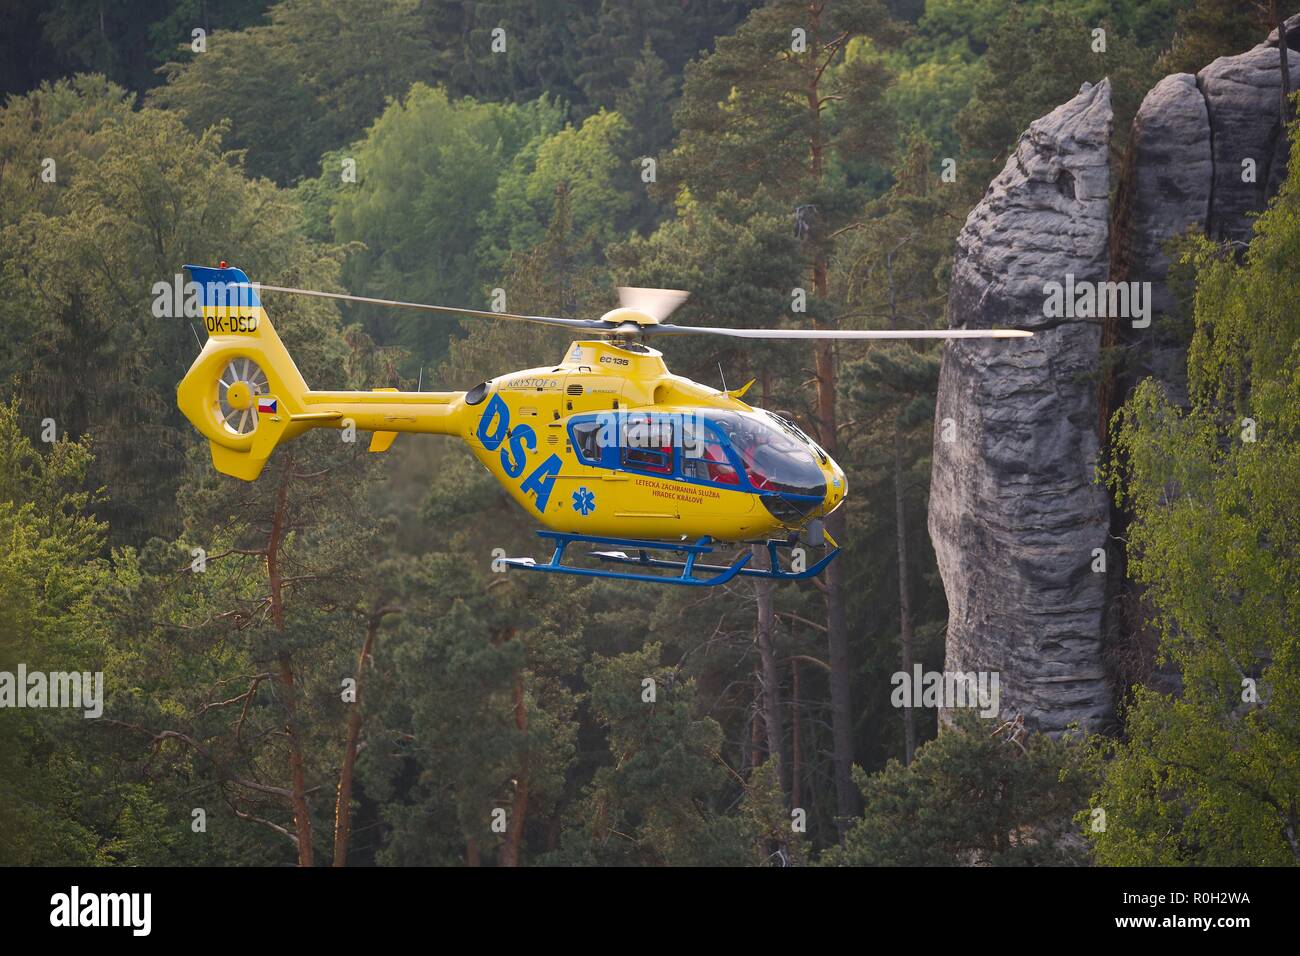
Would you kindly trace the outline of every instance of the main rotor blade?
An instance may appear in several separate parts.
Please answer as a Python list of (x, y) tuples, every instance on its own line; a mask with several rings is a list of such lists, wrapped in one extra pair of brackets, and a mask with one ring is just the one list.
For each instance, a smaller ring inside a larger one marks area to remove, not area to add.
[(396, 307), (409, 308), (455, 315), (523, 321), (562, 327), (609, 331), (610, 324), (594, 320), (528, 315), (460, 308), (319, 291), (275, 286), (257, 283), (237, 284), (261, 291), (270, 291)]
[[(595, 331), (605, 335), (624, 334), (648, 336), (663, 334), (708, 335), (756, 339), (934, 339), (1031, 337), (1033, 332), (1012, 329), (886, 330), (754, 329), (673, 325), (666, 323), (638, 326), (617, 326), (601, 320), (565, 318), (470, 309), (253, 283), (238, 283), (239, 286), (260, 290), (436, 312), (443, 314), (529, 322), (557, 327)], [(656, 317), (666, 316), (684, 301), (689, 294), (680, 291), (623, 287), (619, 289), (621, 302)]]
[(865, 330), (777, 329), (754, 329), (688, 326), (660, 324), (642, 328), (643, 335), (674, 334), (703, 334), (755, 339), (946, 339), (973, 338), (1011, 338), (1032, 337), (1032, 332), (1014, 329), (971, 329)]

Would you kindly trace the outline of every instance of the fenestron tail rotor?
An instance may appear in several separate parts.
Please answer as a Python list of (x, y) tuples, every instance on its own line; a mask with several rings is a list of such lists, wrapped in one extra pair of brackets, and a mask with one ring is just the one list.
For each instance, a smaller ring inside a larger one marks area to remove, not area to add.
[(249, 435), (256, 429), (258, 421), (257, 398), (268, 393), (268, 380), (265, 372), (255, 361), (246, 357), (236, 357), (225, 366), (218, 379), (214, 411), (226, 431), (237, 436)]
[(676, 325), (663, 321), (688, 298), (689, 293), (678, 290), (626, 287), (619, 287), (620, 306), (604, 314), (599, 320), (566, 318), (468, 309), (251, 283), (254, 289), (430, 311), (453, 315), (522, 321), (572, 329), (623, 339), (669, 334), (688, 335), (711, 335), (739, 338), (778, 340), (851, 340), (1025, 338), (1033, 336), (1031, 331), (1013, 329), (947, 329), (861, 330), (778, 328), (736, 328)]

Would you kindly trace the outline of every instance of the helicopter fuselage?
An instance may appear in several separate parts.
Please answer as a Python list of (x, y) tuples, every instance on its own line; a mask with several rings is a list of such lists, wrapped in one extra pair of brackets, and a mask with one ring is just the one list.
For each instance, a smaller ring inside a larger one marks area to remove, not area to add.
[(843, 471), (824, 451), (790, 422), (752, 407), (735, 396), (669, 373), (660, 352), (644, 346), (596, 340), (572, 342), (560, 364), (506, 374), (474, 388), (456, 403), (463, 406), (449, 416), (474, 454), (522, 507), (550, 530), (579, 534), (669, 540), (707, 536), (719, 541), (758, 540), (799, 530), (838, 506), (847, 491)]

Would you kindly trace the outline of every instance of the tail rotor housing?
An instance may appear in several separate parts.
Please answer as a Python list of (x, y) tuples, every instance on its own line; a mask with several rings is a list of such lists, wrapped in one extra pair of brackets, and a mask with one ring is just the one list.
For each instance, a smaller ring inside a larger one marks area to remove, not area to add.
[(178, 407), (209, 442), (214, 464), (218, 471), (248, 480), (256, 479), (277, 443), (295, 436), (304, 427), (292, 422), (295, 414), (305, 411), (303, 397), (309, 389), (274, 329), (258, 295), (245, 274), (238, 268), (186, 266), (201, 292), (203, 323), (209, 338), (177, 389)]

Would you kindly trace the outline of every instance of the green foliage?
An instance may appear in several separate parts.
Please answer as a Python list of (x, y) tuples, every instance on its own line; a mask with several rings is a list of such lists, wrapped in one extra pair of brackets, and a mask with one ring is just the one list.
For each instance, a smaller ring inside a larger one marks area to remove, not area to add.
[[(685, 63), (711, 47), (716, 36), (728, 34), (755, 4), (755, 0), (720, 3), (710, 0), (681, 0), (672, 4), (611, 0), (554, 0), (525, 4), (496, 0), (421, 0), (422, 33), (432, 38), (435, 51), (430, 63), (433, 78), (455, 94), (495, 101), (527, 102), (545, 94), (572, 103), (578, 118), (603, 108), (625, 110), (620, 99), (649, 50), (675, 82)], [(653, 113), (656, 126), (666, 123), (672, 105), (669, 99), (656, 102), (645, 99), (646, 109)]]
[[(715, 37), (728, 35), (758, 2), (754, 0), (720, 3), (709, 0), (688, 0), (670, 5), (654, 3), (628, 3), (617, 0), (600, 0), (599, 7), (582, 39), (578, 81), (593, 106), (615, 107), (622, 111), (617, 99), (628, 79), (651, 54), (664, 65), (667, 75), (679, 77), (686, 63), (711, 47)], [(661, 110), (671, 104), (665, 102), (660, 104)]]
[(819, 862), (834, 866), (937, 865), (943, 866), (1076, 865), (1085, 861), (1085, 846), (1075, 831), (1072, 817), (1085, 804), (1090, 782), (1081, 745), (1076, 741), (1056, 741), (1042, 734), (1024, 735), (1009, 727), (997, 727), (965, 711), (935, 739), (921, 747), (908, 767), (892, 759), (884, 770), (870, 777), (858, 770), (855, 777), (864, 796), (864, 815), (850, 830), (846, 846), (826, 851)]
[(569, 2), (554, 0), (520, 4), (505, 0), (421, 0), (418, 12), (421, 34), (432, 39), (433, 51), (429, 63), (432, 80), (446, 86), (456, 96), (472, 95), (483, 100), (523, 103), (547, 95), (571, 102), (584, 99), (577, 83), (582, 45), (588, 33), (596, 0)]
[[(319, 179), (305, 195), (317, 223), (327, 218), (335, 240), (364, 243), (364, 248), (349, 260), (344, 276), (349, 291), (383, 297), (484, 308), (492, 274), (474, 252), (483, 234), (480, 220), (491, 208), (498, 183), (518, 152), (531, 142), (539, 150), (544, 134), (560, 130), (561, 110), (547, 98), (521, 107), (450, 99), (445, 91), (416, 83), (402, 101), (393, 101), (348, 155), (355, 160), (356, 183), (343, 180), (342, 153), (329, 154)], [(389, 310), (360, 309), (357, 314), (368, 321), (371, 331), (384, 330), (388, 339), (426, 360), (442, 356), (450, 324), (425, 315), (393, 317)], [(562, 168), (562, 156), (555, 156), (556, 169)]]
[(167, 83), (151, 92), (150, 103), (182, 112), (196, 133), (228, 119), (231, 146), (247, 150), (249, 172), (288, 184), (313, 171), (321, 154), (354, 138), (381, 113), (387, 100), (403, 94), (414, 81), (431, 79), (427, 66), (434, 53), (415, 4), (407, 0), (285, 0), (271, 7), (268, 24), (217, 33), (209, 39), (206, 53), (165, 64)]
[[(938, 349), (837, 343), (838, 459), (852, 482), (839, 565), (847, 614), (853, 754), (868, 810), (837, 850), (825, 598), (813, 583), (771, 586), (781, 757), (768, 752), (751, 580), (691, 596), (652, 587), (492, 572), (494, 555), (538, 553), (533, 524), (460, 444), (404, 437), (382, 458), (317, 431), (278, 451), (256, 484), (221, 477), (170, 398), (196, 347), (190, 321), (152, 317), (153, 283), (172, 280), (181, 262), (228, 260), (265, 282), (484, 308), (498, 286), (510, 311), (588, 317), (612, 307), (617, 283), (690, 289), (681, 322), (730, 326), (938, 327), (943, 321), (953, 239), (988, 171), (1027, 124), (1105, 74), (1115, 83), (1117, 144), (1179, 21), (1169, 62), (1191, 70), (1263, 37), (1251, 13), (1213, 0), (712, 2), (382, 0), (148, 1), (134, 10), (61, 0), (38, 12), (1, 6), (0, 81), (19, 93), (0, 112), (0, 539), (0, 665), (106, 671), (106, 718), (0, 710), (0, 862), (133, 865), (280, 864), (295, 860), (292, 757), (298, 753), (317, 863), (327, 859), (345, 739), (355, 725), (360, 749), (351, 797), (351, 864), (739, 865), (921, 863), (1081, 863), (1086, 853), (1070, 822), (1091, 789), (1110, 826), (1091, 838), (1102, 863), (1281, 863), (1295, 859), (1295, 584), (1297, 199), (1290, 184), (1243, 262), (1205, 242), (1191, 245), (1178, 274), (1197, 274), (1190, 414), (1144, 385), (1119, 421), (1112, 484), (1133, 516), (1133, 565), (1184, 685), (1180, 697), (1135, 691), (1122, 740), (1082, 758), (1081, 747), (961, 719), (901, 767), (902, 725), (887, 688), (899, 661), (902, 574), (909, 580), (913, 656), (927, 668), (941, 667), (947, 609), (925, 528)], [(513, 369), (552, 365), (571, 336), (553, 328), (439, 319), (280, 296), (270, 305), (277, 329), (313, 387), (465, 388)], [(663, 343), (672, 369), (710, 385), (758, 380), (749, 398), (814, 429), (812, 346), (681, 339)], [(341, 700), (342, 680), (363, 678), (361, 705)], [(942, 158), (959, 159), (958, 185), (939, 180)], [(208, 27), (207, 53), (189, 50), (192, 26)], [(1092, 28), (1106, 25), (1107, 53), (1091, 53)], [(640, 181), (644, 158), (658, 160), (656, 188)], [(1243, 677), (1258, 681), (1260, 702), (1240, 701)], [(100, 71), (36, 86), (66, 67)], [(791, 831), (793, 806), (808, 810), (806, 834)], [(281, 518), (275, 575), (265, 553)], [(1240, 442), (1244, 417), (1256, 420), (1258, 441)], [(60, 441), (34, 441), (49, 416)]]
[[(155, 771), (171, 785), (199, 791), (214, 832), (260, 825), (255, 838), (239, 837), (234, 852), (269, 862), (293, 860), (290, 761), (300, 752), (316, 854), (326, 852), (329, 830), (318, 825), (330, 819), (348, 707), (339, 693), (343, 678), (356, 676), (357, 655), (374, 609), (400, 596), (381, 562), (392, 529), (364, 513), (373, 459), (332, 432), (307, 434), (276, 454), (265, 480), (248, 484), (212, 472), (202, 448), (191, 453), (180, 497), (184, 533), (180, 541), (153, 540), (141, 553), (141, 578), (113, 626), (131, 637), (114, 662), (115, 685), (107, 707), (116, 762), (152, 748)], [(285, 331), (306, 375), (320, 375), (325, 365), (340, 366), (346, 350), (332, 308), (300, 316)], [(202, 840), (203, 852), (225, 853), (227, 846)], [(298, 336), (314, 338), (319, 348), (295, 348)], [(338, 383), (355, 387), (370, 370), (357, 368), (355, 380)]]
[[(723, 815), (718, 800), (728, 772), (718, 753), (723, 732), (714, 719), (695, 717), (693, 683), (660, 664), (661, 645), (651, 642), (640, 650), (609, 658), (595, 655), (585, 669), (589, 706), (597, 724), (605, 730), (613, 763), (596, 771), (585, 800), (584, 825), (565, 834), (562, 851), (555, 862), (590, 864), (630, 863), (644, 865), (740, 865), (757, 862), (752, 835), (743, 820)], [(645, 681), (653, 681), (654, 700), (643, 699), (652, 689)]]
[(846, 314), (870, 327), (909, 328), (938, 328), (943, 318), (951, 253), (962, 218), (954, 213), (957, 189), (941, 181), (933, 141), (915, 127), (906, 135), (898, 161), (891, 173), (892, 185), (881, 197), (867, 204), (851, 230), (839, 241), (830, 267), (834, 297), (844, 305)]
[(576, 704), (568, 683), (577, 667), (581, 629), (568, 626), (565, 597), (537, 586), (537, 582), (513, 577), (488, 590), (482, 572), (469, 569), (456, 555), (403, 565), (398, 571), (398, 590), (404, 594), (402, 619), (380, 646), (376, 669), (386, 675), (374, 712), (382, 726), (371, 732), (371, 740), (393, 741), (366, 755), (361, 772), (367, 788), (386, 798), (385, 823), (393, 829), (379, 860), (393, 864), (446, 864), (463, 858), (467, 841), (486, 855), (500, 846), (503, 836), (492, 829), (494, 810), (514, 814), (514, 795), (526, 787), (529, 817), (544, 820), (553, 815), (565, 789), (565, 774), (574, 759)]
[[(0, 4), (0, 17), (6, 25), (0, 53), (0, 63), (4, 63), (2, 91), (22, 93), (61, 72), (85, 71), (103, 74), (134, 91), (143, 91), (161, 81), (156, 70), (182, 50), (189, 55), (193, 29), (201, 28), (208, 32), (237, 29), (257, 21), (269, 4), (268, 0), (232, 0), (216, 5), (198, 0), (141, 0), (131, 4), (87, 3), (80, 0), (53, 0), (27, 12), (20, 1)], [(23, 65), (30, 72), (23, 76)]]
[[(956, 118), (969, 100), (980, 69), (978, 62), (954, 46), (921, 56), (905, 54), (887, 58), (886, 63), (896, 77), (885, 93), (886, 103), (895, 115), (912, 119), (929, 139), (933, 141), (940, 156), (958, 158), (959, 140), (954, 126)], [(856, 51), (851, 45), (849, 55), (854, 56)]]
[(921, 352), (905, 346), (894, 345), (873, 351), (865, 358), (852, 366), (846, 377), (852, 397), (868, 416), (883, 415), (894, 428), (905, 430), (924, 427), (928, 433), (933, 420), (934, 405), (932, 394), (937, 387), (939, 368), (939, 355), (934, 352)]
[[(245, 180), (237, 155), (224, 149), (219, 128), (193, 137), (175, 114), (153, 109), (128, 112), (121, 90), (84, 77), (11, 100), (0, 114), (0, 162), (30, 164), (31, 178), (6, 178), (1, 196), (5, 217), (0, 229), (0, 301), (9, 332), (0, 348), (0, 380), (17, 383), (32, 435), (51, 417), (60, 434), (93, 433), (96, 443), (93, 481), (134, 492), (105, 502), (103, 512), (119, 540), (132, 533), (175, 533), (174, 516), (157, 506), (172, 499), (190, 429), (176, 410), (172, 392), (196, 351), (196, 331), (187, 317), (155, 317), (156, 282), (172, 288), (183, 263), (228, 259), (265, 281), (292, 274), (295, 282), (329, 281), (337, 267), (332, 252), (304, 241), (294, 201), (267, 182)], [(55, 185), (41, 181), (35, 156), (58, 155)]]
[[(1242, 3), (1237, 0), (1191, 0), (1183, 4), (1176, 14), (1176, 37), (1161, 61), (1162, 72), (1197, 72), (1219, 57), (1236, 55), (1252, 47), (1271, 31), (1275, 24), (1266, 22), (1268, 4)], [(1281, 2), (1276, 5), (1284, 16), (1296, 12), (1300, 4)]]
[[(690, 290), (692, 296), (675, 314), (675, 322), (743, 327), (772, 326), (791, 313), (791, 290), (802, 283), (806, 265), (791, 230), (789, 217), (764, 190), (745, 198), (728, 192), (704, 204), (684, 195), (677, 203), (677, 215), (646, 238), (637, 237), (608, 251), (620, 284)], [(716, 379), (720, 362), (733, 369), (732, 375), (743, 376), (733, 387), (766, 369), (773, 370), (789, 361), (789, 348), (754, 342), (740, 349), (726, 339), (685, 344), (663, 343), (666, 359), (683, 373), (711, 382)], [(795, 391), (781, 393), (782, 405), (795, 400)]]
[[(18, 404), (0, 404), (0, 554), (0, 669), (14, 675), (18, 664), (25, 664), (29, 671), (100, 671), (109, 652), (103, 636), (114, 573), (122, 567), (100, 556), (107, 528), (89, 512), (94, 498), (84, 485), (92, 456), (86, 443), (62, 440), (40, 451), (22, 434)], [(93, 766), (87, 758), (86, 722), (80, 710), (20, 710), (7, 706), (0, 710), (0, 864), (19, 865), (61, 863), (69, 865), (112, 861), (97, 844), (113, 823), (94, 812), (95, 791), (82, 789)], [(19, 684), (17, 693), (26, 694), (27, 688)]]
[[(981, 63), (983, 75), (976, 81), (972, 97), (955, 119), (964, 152), (960, 181), (975, 195), (1002, 164), (1020, 135), (1032, 121), (1075, 96), (1083, 82), (1095, 84), (1108, 77), (1112, 86), (1111, 99), (1114, 112), (1112, 155), (1115, 169), (1133, 117), (1144, 96), (1161, 76), (1152, 50), (1141, 47), (1131, 34), (1111, 21), (1093, 22), (1064, 7), (1051, 7), (1032, 17), (1016, 6), (991, 35), (988, 50)], [(1094, 28), (1106, 28), (1105, 52), (1094, 52)]]
[(1300, 672), (1297, 668), (1297, 612), (1291, 597), (1300, 592), (1300, 565), (1296, 537), (1300, 522), (1300, 323), (1294, 262), (1300, 246), (1300, 172), (1293, 168), (1279, 196), (1259, 220), (1243, 262), (1204, 241), (1186, 255), (1200, 267), (1195, 297), (1195, 335), (1188, 359), (1190, 407), (1185, 413), (1170, 403), (1154, 380), (1142, 383), (1112, 422), (1113, 455), (1106, 475), (1119, 503), (1134, 515), (1128, 533), (1130, 576), (1143, 587), (1161, 637), (1160, 655), (1182, 678), (1178, 695), (1140, 688), (1128, 709), (1126, 739), (1113, 746), (1104, 784), (1093, 802), (1106, 811), (1109, 827), (1093, 837), (1099, 861), (1110, 864), (1276, 865), (1300, 859), (1293, 811), (1300, 796), (1300, 764), (1296, 764)]
[(500, 176), (490, 205), (480, 217), (479, 263), (482, 270), (495, 270), (510, 252), (525, 252), (542, 242), (558, 188), (564, 188), (571, 211), (572, 227), (582, 245), (598, 251), (624, 235), (635, 192), (642, 188), (632, 168), (621, 160), (618, 147), (628, 132), (628, 125), (618, 113), (601, 111), (587, 118), (580, 126), (542, 132), (516, 154), (510, 168)]
[[(830, 41), (823, 41), (804, 4), (793, 0), (781, 0), (754, 11), (732, 36), (719, 39), (715, 54), (687, 66), (681, 103), (674, 117), (679, 133), (676, 147), (664, 166), (669, 185), (685, 185), (696, 198), (709, 199), (725, 188), (746, 196), (763, 187), (785, 202), (814, 201), (808, 190), (821, 191), (822, 168), (837, 150), (840, 159), (857, 162), (883, 154), (892, 143), (890, 132), (892, 117), (883, 105), (882, 94), (890, 79), (878, 61), (857, 58), (828, 73), (829, 66), (843, 60), (844, 44), (857, 35), (889, 42), (898, 38), (897, 26), (877, 0), (842, 0), (827, 5), (821, 16)], [(805, 30), (808, 45), (802, 52), (792, 52), (793, 30)], [(818, 83), (816, 108), (809, 102), (809, 89)]]
[[(6, 167), (26, 174), (0, 177), (0, 224), (7, 227), (32, 212), (54, 213), (69, 184), (75, 182), (81, 165), (102, 155), (105, 147), (100, 133), (105, 126), (129, 120), (134, 99), (127, 91), (97, 75), (82, 75), (42, 85), (24, 97), (12, 99), (0, 112), (0, 154)], [(55, 183), (43, 183), (38, 179), (45, 158), (55, 159)]]
[(1092, 27), (1107, 21), (1122, 32), (1133, 35), (1140, 45), (1161, 48), (1172, 32), (1175, 11), (1183, 0), (1026, 0), (1013, 4), (992, 0), (927, 0), (925, 12), (918, 24), (918, 34), (937, 45), (952, 42), (968, 44), (973, 51), (983, 53), (994, 41), (995, 34), (1013, 17), (1019, 17), (1027, 27), (1035, 28), (1053, 15), (1064, 14)]
[[(941, 352), (913, 341), (864, 345), (843, 358), (839, 386), (843, 404), (853, 425), (842, 437), (840, 460), (853, 476), (854, 491), (845, 507), (856, 534), (841, 556), (854, 582), (848, 605), (867, 636), (862, 688), (869, 721), (884, 728), (875, 749), (861, 760), (869, 766), (902, 751), (899, 712), (888, 703), (889, 676), (899, 670), (904, 629), (899, 579), (905, 574), (910, 602), (913, 659), (935, 669), (943, 665), (942, 633), (947, 617), (946, 601), (926, 528), (934, 399)], [(885, 194), (866, 206), (856, 228), (839, 240), (831, 266), (832, 293), (845, 309), (841, 320), (870, 328), (932, 328), (942, 326), (951, 253), (960, 219), (951, 212), (957, 187), (939, 181), (930, 140), (914, 129), (905, 140), (905, 150), (892, 173), (893, 184)], [(934, 717), (922, 711), (913, 715), (921, 741), (934, 734)], [(902, 532), (896, 492), (902, 488)]]

